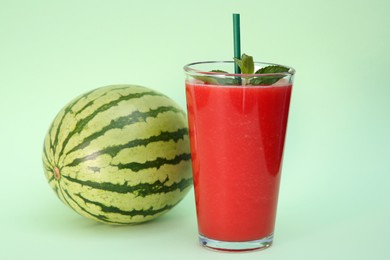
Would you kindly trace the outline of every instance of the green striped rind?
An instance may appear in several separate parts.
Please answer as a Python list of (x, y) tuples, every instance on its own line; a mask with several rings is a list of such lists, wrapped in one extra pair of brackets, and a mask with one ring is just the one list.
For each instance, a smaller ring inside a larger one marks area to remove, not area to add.
[[(116, 85), (93, 90), (75, 99), (62, 109), (52, 123), (44, 142), (43, 159), (45, 174), (51, 186), (63, 202), (84, 216), (106, 223), (116, 224), (139, 223), (155, 218), (175, 206), (186, 194), (192, 185), (188, 133), (185, 112), (171, 100), (158, 92), (140, 86)], [(59, 168), (61, 176), (57, 181), (54, 175), (54, 167)]]

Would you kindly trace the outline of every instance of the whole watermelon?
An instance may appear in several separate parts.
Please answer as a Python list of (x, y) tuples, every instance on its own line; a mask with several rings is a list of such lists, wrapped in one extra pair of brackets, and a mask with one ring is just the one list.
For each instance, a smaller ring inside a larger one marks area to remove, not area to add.
[(43, 161), (45, 175), (50, 185), (61, 200), (68, 206), (87, 218), (110, 224), (133, 224), (148, 221), (161, 215), (177, 205), (188, 192), (192, 186), (191, 159), (186, 114), (179, 106), (166, 96), (151, 89), (134, 85), (112, 85), (93, 90), (76, 98), (61, 110), (55, 118), (44, 140)]

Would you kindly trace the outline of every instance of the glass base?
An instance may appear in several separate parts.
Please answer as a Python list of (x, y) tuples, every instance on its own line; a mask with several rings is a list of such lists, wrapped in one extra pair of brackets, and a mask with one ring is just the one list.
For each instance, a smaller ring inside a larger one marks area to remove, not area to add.
[(199, 235), (199, 242), (203, 247), (214, 250), (218, 251), (233, 252), (239, 252), (256, 251), (265, 249), (271, 246), (273, 241), (273, 234), (258, 240), (246, 241), (237, 242), (223, 241), (216, 240), (208, 238), (202, 235)]

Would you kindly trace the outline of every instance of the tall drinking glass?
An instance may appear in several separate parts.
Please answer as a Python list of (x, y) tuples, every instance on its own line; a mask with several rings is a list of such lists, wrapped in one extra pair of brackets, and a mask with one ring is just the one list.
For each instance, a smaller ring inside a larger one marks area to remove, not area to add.
[[(261, 74), (236, 74), (232, 73), (234, 62), (212, 62), (188, 63), (184, 68), (186, 76), (186, 93), (194, 182), (199, 238), (201, 245), (212, 249), (226, 251), (246, 251), (263, 249), (272, 245), (275, 221), (283, 153), (291, 92), (295, 70), (286, 66), (288, 72)], [(265, 63), (255, 63), (255, 71), (262, 67), (274, 65)]]

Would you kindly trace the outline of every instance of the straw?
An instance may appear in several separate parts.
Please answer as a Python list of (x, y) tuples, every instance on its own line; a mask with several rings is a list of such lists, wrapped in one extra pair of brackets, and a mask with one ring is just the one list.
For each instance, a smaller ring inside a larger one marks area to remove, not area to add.
[[(240, 36), (240, 14), (233, 13), (233, 29), (234, 47), (234, 57), (240, 59), (241, 59), (241, 55)], [(241, 73), (241, 71), (238, 65), (235, 62), (234, 69), (235, 74), (237, 74)]]

